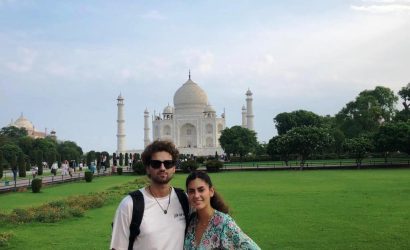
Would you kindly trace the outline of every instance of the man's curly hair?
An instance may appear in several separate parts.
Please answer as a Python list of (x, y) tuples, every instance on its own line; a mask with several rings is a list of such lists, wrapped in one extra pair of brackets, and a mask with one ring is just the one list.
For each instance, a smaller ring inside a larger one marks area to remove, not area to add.
[(148, 145), (145, 149), (141, 156), (142, 161), (145, 167), (148, 167), (152, 158), (152, 154), (163, 151), (168, 152), (172, 157), (172, 161), (177, 161), (179, 156), (179, 152), (173, 142), (164, 140), (155, 140), (155, 141)]

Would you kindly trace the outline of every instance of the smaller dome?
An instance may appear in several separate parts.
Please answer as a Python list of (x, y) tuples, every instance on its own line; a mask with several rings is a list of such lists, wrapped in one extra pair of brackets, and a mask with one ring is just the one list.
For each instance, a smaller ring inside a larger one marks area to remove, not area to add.
[(213, 105), (208, 104), (205, 108), (204, 112), (210, 112), (215, 113), (215, 111), (213, 107), (211, 106)]
[(17, 127), (18, 128), (24, 128), (28, 131), (33, 131), (34, 129), (34, 125), (26, 118), (25, 118), (22, 113), (21, 116), (14, 122), (13, 126)]
[(242, 111), (246, 111), (246, 109), (244, 105), (242, 107)]
[(246, 93), (246, 95), (252, 95), (252, 93), (249, 88)]
[(173, 107), (172, 107), (168, 104), (169, 105), (165, 107), (163, 111), (163, 114), (172, 114), (174, 110)]
[(118, 100), (124, 100), (124, 99), (121, 94), (121, 92), (117, 99)]

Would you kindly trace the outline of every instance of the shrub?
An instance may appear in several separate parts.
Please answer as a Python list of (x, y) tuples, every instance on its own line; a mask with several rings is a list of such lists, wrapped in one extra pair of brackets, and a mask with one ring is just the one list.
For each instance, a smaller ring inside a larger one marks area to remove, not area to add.
[(197, 162), (193, 160), (190, 160), (182, 162), (181, 163), (180, 165), (183, 172), (187, 173), (197, 170), (199, 166)]
[(35, 214), (33, 210), (31, 209), (26, 209), (16, 208), (9, 215), (7, 220), (12, 223), (17, 224), (29, 222), (33, 221), (34, 217), (35, 219)]
[(117, 170), (118, 175), (122, 175), (123, 171), (123, 168), (122, 167), (118, 167)]
[(8, 241), (14, 236), (13, 232), (0, 232), (0, 247), (5, 247), (9, 246), (9, 242)]
[(198, 156), (196, 160), (197, 162), (197, 163), (201, 164), (204, 163), (205, 159), (206, 158), (202, 156)]
[(84, 215), (85, 210), (80, 207), (72, 207), (71, 209), (70, 207), (69, 213), (74, 217), (83, 217)]
[(32, 181), (31, 186), (33, 194), (34, 193), (39, 193), (41, 189), (42, 185), (42, 179), (38, 178), (34, 178)]
[(207, 172), (219, 172), (223, 166), (223, 163), (221, 161), (217, 160), (209, 160), (211, 161), (207, 161), (205, 165), (206, 165)]
[(34, 216), (35, 214), (34, 221), (35, 221), (43, 223), (53, 223), (69, 217), (70, 215), (65, 207), (54, 207), (47, 204), (35, 209), (34, 210)]
[(93, 178), (93, 172), (87, 170), (87, 171), (84, 172), (85, 181), (87, 182), (91, 182)]
[(135, 173), (139, 175), (145, 175), (146, 173), (146, 169), (142, 162), (143, 161), (134, 161), (132, 165), (133, 171)]

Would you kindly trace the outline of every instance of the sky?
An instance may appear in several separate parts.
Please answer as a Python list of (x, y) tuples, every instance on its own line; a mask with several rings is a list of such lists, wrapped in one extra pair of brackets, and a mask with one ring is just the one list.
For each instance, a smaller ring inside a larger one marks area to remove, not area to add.
[(277, 134), (273, 121), (276, 114), (302, 109), (321, 115), (334, 115), (362, 91), (380, 86), (390, 87), (395, 93), (410, 82), (410, 0), (313, 0), (309, 1), (239, 0), (181, 1), (106, 1), (0, 0), (0, 127), (8, 126), (11, 120), (16, 120), (21, 113), (33, 123), (37, 130), (55, 130), (59, 139), (74, 141), (86, 152), (91, 150), (114, 152), (117, 147), (117, 98), (120, 93), (125, 98), (126, 149), (143, 149), (143, 113), (146, 108), (151, 114), (161, 112), (168, 104), (173, 105), (174, 92), (185, 83), (191, 69), (191, 79), (205, 91), (218, 116), (225, 110), (227, 127), (241, 124), (241, 109), (245, 102), (247, 89), (253, 91), (254, 125), (259, 142), (266, 142)]

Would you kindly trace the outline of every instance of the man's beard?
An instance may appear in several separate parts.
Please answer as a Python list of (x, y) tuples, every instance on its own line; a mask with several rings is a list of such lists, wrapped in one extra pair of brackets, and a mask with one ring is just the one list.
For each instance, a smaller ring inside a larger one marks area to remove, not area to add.
[(149, 174), (148, 175), (149, 179), (150, 178), (153, 183), (158, 184), (168, 184), (171, 180), (173, 176), (174, 175), (167, 175), (169, 176), (165, 179), (163, 179), (155, 175), (154, 176)]

